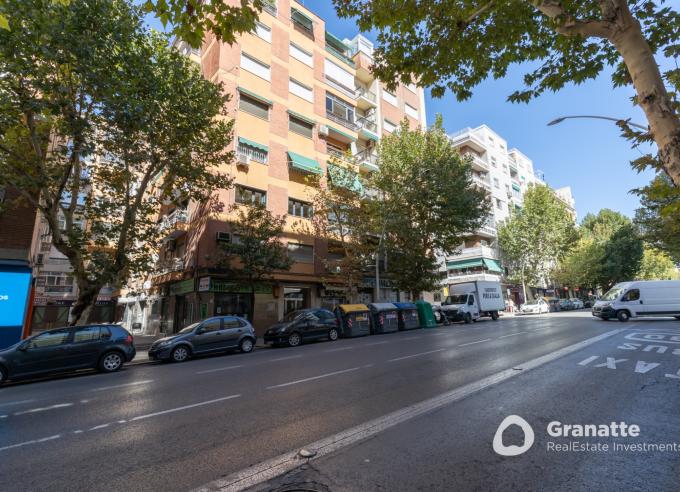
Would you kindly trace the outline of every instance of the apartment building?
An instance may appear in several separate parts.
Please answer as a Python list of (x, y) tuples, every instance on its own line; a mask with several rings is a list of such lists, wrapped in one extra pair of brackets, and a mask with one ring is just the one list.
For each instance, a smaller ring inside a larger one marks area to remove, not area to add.
[[(516, 148), (508, 148), (507, 141), (486, 125), (482, 125), (476, 128), (465, 128), (449, 136), (462, 155), (471, 157), (474, 182), (486, 189), (490, 197), (492, 211), (486, 224), (467, 238), (455, 254), (442, 259), (446, 269), (444, 285), (475, 280), (502, 281), (505, 273), (499, 253), (497, 237), (497, 224), (507, 219), (513, 209), (522, 207), (524, 195), (530, 185), (536, 183), (544, 183), (540, 173), (535, 171), (532, 160)], [(557, 189), (555, 194), (566, 204), (575, 219), (574, 201), (569, 187)], [(514, 286), (506, 286), (513, 296), (519, 292)]]
[[(270, 1), (260, 17), (254, 32), (241, 35), (233, 45), (218, 42), (211, 34), (206, 37), (200, 52), (189, 50), (188, 55), (199, 58), (204, 77), (222, 85), (232, 97), (227, 106), (228, 115), (235, 120), (233, 148), (238, 158), (229, 169), (235, 179), (234, 188), (215, 191), (224, 205), (260, 202), (275, 214), (288, 216), (284, 243), (295, 263), (290, 271), (276, 275), (272, 282), (263, 282), (252, 296), (249, 290), (216, 268), (215, 261), (222, 241), (231, 241), (230, 212), (208, 213), (207, 204), (176, 204), (168, 208), (161, 222), (166, 233), (160, 260), (164, 270), (151, 280), (161, 299), (152, 312), (160, 321), (160, 330), (173, 333), (193, 321), (217, 314), (233, 314), (251, 317), (259, 333), (270, 323), (295, 309), (318, 306), (331, 307), (346, 300), (343, 291), (324, 281), (327, 276), (321, 259), (327, 255), (328, 245), (318, 238), (301, 236), (292, 229), (295, 221), (306, 220), (313, 214), (311, 203), (312, 191), (305, 178), (311, 174), (327, 178), (329, 160), (334, 156), (342, 158), (357, 173), (369, 173), (377, 169), (376, 142), (384, 135), (394, 131), (404, 118), (412, 128), (426, 125), (424, 91), (414, 85), (400, 85), (391, 93), (371, 73), (373, 46), (370, 40), (358, 34), (351, 39), (341, 39), (327, 30), (324, 20), (295, 0)], [(361, 299), (371, 301), (373, 284), (368, 276)]]

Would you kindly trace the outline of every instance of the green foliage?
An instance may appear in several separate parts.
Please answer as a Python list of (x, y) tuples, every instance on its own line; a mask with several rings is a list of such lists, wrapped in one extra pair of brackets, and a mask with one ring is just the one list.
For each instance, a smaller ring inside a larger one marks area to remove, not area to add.
[(488, 218), (489, 203), (484, 190), (473, 184), (471, 168), (452, 145), (442, 127), (440, 115), (433, 126), (425, 131), (409, 130), (407, 122), (403, 122), (399, 130), (381, 140), (378, 151), (380, 170), (370, 176), (367, 187), (377, 193), (378, 199), (372, 202), (375, 232), (382, 230), (390, 277), (398, 289), (416, 294), (437, 287), (440, 277), (437, 258), (438, 253), (452, 253), (461, 243), (465, 235), (480, 228)]
[(660, 174), (647, 186), (634, 190), (640, 198), (642, 207), (636, 211), (635, 222), (640, 228), (643, 239), (654, 247), (667, 253), (676, 261), (680, 262), (680, 189), (674, 186), (667, 176)]
[(256, 283), (269, 278), (275, 271), (288, 271), (292, 265), (292, 260), (288, 257), (285, 245), (281, 241), (286, 220), (286, 216), (276, 216), (259, 203), (250, 205), (235, 205), (236, 220), (231, 223), (232, 241), (222, 245), (223, 256), (217, 261), (218, 266), (227, 269), (237, 278), (243, 279), (254, 289)]
[[(84, 0), (76, 2), (54, 2), (50, 0), (4, 0), (0, 12), (10, 13), (10, 30), (0, 30), (0, 185), (14, 186), (37, 207), (50, 226), (54, 246), (69, 259), (81, 294), (73, 311), (76, 318), (95, 300), (100, 288), (106, 284), (120, 288), (131, 275), (149, 268), (160, 233), (155, 220), (161, 201), (181, 202), (206, 200), (213, 189), (230, 186), (230, 179), (219, 171), (219, 166), (231, 161), (231, 154), (223, 151), (231, 140), (231, 123), (222, 117), (226, 98), (219, 87), (203, 79), (197, 67), (179, 53), (169, 48), (167, 37), (143, 30), (141, 12), (122, 0)], [(85, 229), (77, 224), (83, 217), (88, 220)], [(62, 216), (66, 227), (58, 226)]]
[(597, 283), (603, 287), (609, 288), (616, 283), (627, 280), (631, 280), (635, 278), (639, 270), (643, 254), (643, 243), (639, 237), (633, 224), (627, 224), (616, 230), (608, 241), (604, 244), (601, 267), (598, 273)]
[(541, 185), (532, 185), (524, 195), (523, 206), (518, 210), (514, 210), (509, 219), (498, 227), (498, 238), (504, 264), (510, 271), (509, 276), (511, 280), (526, 286), (527, 283), (537, 285), (547, 280), (550, 271), (556, 261), (560, 260), (575, 240), (576, 234), (574, 223), (565, 206), (548, 186)]
[(637, 279), (644, 280), (673, 280), (679, 277), (677, 268), (671, 257), (663, 251), (645, 245), (642, 259), (639, 271), (636, 276)]

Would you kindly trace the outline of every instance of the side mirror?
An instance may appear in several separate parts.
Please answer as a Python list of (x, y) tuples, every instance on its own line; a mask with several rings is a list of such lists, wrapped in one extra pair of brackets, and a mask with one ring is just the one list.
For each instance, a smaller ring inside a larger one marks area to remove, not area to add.
[(24, 342), (18, 346), (17, 349), (21, 351), (26, 351), (29, 347), (29, 342)]

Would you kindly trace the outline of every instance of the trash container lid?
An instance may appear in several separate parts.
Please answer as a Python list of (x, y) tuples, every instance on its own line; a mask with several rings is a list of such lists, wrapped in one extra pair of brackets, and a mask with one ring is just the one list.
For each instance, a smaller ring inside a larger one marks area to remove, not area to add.
[(419, 300), (414, 303), (417, 305), (430, 305), (432, 304), (424, 300)]
[(369, 307), (364, 304), (340, 304), (342, 305), (338, 305), (338, 309), (342, 310), (345, 313), (358, 312), (362, 312), (369, 311)]
[(408, 302), (395, 302), (394, 305), (400, 309), (417, 309), (417, 307), (414, 303)]
[(399, 309), (392, 303), (373, 303), (369, 304), (369, 306), (372, 311), (381, 311), (395, 310)]

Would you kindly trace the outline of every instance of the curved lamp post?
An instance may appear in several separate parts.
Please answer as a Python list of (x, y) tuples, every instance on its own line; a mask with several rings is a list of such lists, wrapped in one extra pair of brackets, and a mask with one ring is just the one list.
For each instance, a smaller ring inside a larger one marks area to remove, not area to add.
[(547, 123), (547, 126), (552, 126), (560, 123), (567, 119), (583, 118), (594, 119), (601, 119), (615, 122), (617, 123), (622, 122), (634, 127), (647, 131), (650, 129), (640, 124), (632, 123), (627, 119), (619, 119), (611, 117), (595, 115), (575, 115), (573, 116), (565, 116), (557, 118)]

